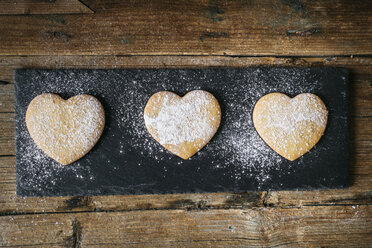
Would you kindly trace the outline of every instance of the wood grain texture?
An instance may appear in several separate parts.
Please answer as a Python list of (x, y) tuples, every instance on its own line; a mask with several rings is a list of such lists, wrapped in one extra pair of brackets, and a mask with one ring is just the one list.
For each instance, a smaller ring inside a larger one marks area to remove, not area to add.
[[(0, 0), (0, 15), (19, 15), (26, 14), (24, 15), (37, 14), (66, 14), (89, 13), (94, 13), (93, 11), (79, 1), (77, 0), (51, 0), (47, 1), (43, 0)], [(55, 15), (53, 18), (59, 19)]]
[[(85, 4), (94, 10), (95, 14), (2, 15), (0, 21), (0, 247), (226, 247), (372, 247), (372, 123), (372, 4), (368, 1), (338, 0), (325, 1), (295, 0), (272, 1), (268, 0), (238, 1), (205, 0), (201, 1), (161, 1), (151, 0), (129, 1), (111, 0), (107, 1), (83, 0)], [(200, 68), (228, 66), (235, 67), (260, 66), (336, 66), (350, 68), (351, 160), (350, 170), (352, 185), (349, 189), (333, 190), (198, 194), (120, 196), (53, 197), (36, 197), (22, 198), (16, 196), (14, 144), (14, 98), (13, 69), (19, 68)], [(351, 57), (339, 57), (346, 55), (364, 55)], [(292, 55), (309, 57), (287, 57)]]
[(266, 66), (283, 66), (306, 67), (319, 66), (344, 67), (350, 69), (350, 94), (352, 115), (361, 117), (372, 116), (372, 58), (358, 57), (354, 58), (344, 57), (306, 58), (300, 58), (246, 57), (208, 56), (25, 56), (0, 56), (0, 81), (4, 82), (0, 84), (0, 112), (14, 112), (14, 99), (13, 70), (17, 68), (42, 68), (46, 69), (71, 68), (132, 68), (200, 68), (223, 67), (243, 67)]
[(0, 247), (71, 247), (75, 247), (76, 241), (74, 234), (74, 230), (73, 226), (75, 221), (72, 217), (68, 217), (65, 215), (54, 215), (54, 216), (38, 215), (26, 216), (0, 216)]
[(230, 247), (363, 247), (370, 247), (372, 243), (372, 206), (328, 206), (326, 207), (278, 208), (259, 208), (244, 210), (231, 210), (186, 211), (182, 210), (121, 212), (107, 213), (88, 213), (33, 215), (9, 216), (0, 217), (0, 228), (4, 231), (0, 232), (0, 246), (71, 247)]
[(15, 154), (15, 134), (14, 117), (14, 113), (0, 113), (0, 134), (1, 132), (0, 141), (0, 156), (16, 155)]
[(372, 55), (372, 7), (369, 1), (338, 0), (326, 1), (272, 1), (268, 0), (240, 1), (220, 1), (216, 0), (192, 1), (150, 1), (146, 0), (134, 1), (98, 1), (90, 0), (84, 2), (97, 12), (91, 15), (60, 15), (56, 18), (49, 16), (22, 15), (18, 16), (0, 16), (0, 55), (246, 55), (285, 55), (309, 56), (338, 55)]

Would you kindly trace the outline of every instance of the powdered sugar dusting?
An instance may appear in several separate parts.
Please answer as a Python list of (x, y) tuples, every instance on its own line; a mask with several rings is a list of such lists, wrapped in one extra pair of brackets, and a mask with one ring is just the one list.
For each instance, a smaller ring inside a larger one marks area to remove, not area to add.
[(75, 96), (66, 101), (62, 100), (58, 96), (50, 94), (42, 94), (33, 99), (29, 106), (26, 116), (27, 126), (32, 138), (47, 154), (58, 161), (64, 161), (61, 163), (70, 163), (76, 159), (86, 154), (95, 144), (101, 135), (104, 124), (104, 116), (103, 107), (97, 99), (91, 96), (85, 95), (81, 95)]
[(63, 183), (63, 179), (66, 174), (73, 174), (76, 180), (82, 182), (95, 179), (95, 177), (90, 166), (81, 166), (79, 161), (75, 162), (73, 166), (65, 166), (47, 156), (35, 143), (31, 138), (25, 128), (23, 132), (17, 132), (17, 135), (25, 141), (22, 146), (18, 147), (17, 158), (22, 165), (28, 164), (28, 167), (17, 168), (18, 171), (25, 170), (23, 173), (18, 173), (18, 183), (17, 188), (24, 190), (28, 190), (30, 195), (38, 195), (42, 192), (51, 190), (55, 187), (59, 187)]
[(319, 100), (316, 96), (312, 94), (304, 93), (290, 100), (287, 96), (281, 94), (276, 95), (276, 101), (284, 104), (275, 104), (271, 101), (262, 101), (262, 107), (265, 114), (264, 118), (266, 118), (265, 123), (267, 125), (262, 128), (279, 127), (287, 132), (292, 132), (296, 127), (299, 122), (306, 121), (310, 121), (321, 127), (325, 126), (327, 121), (327, 111), (321, 104)]
[(196, 139), (209, 140), (214, 134), (217, 128), (212, 126), (210, 119), (210, 114), (208, 110), (208, 106), (214, 98), (208, 93), (201, 91), (192, 91), (182, 98), (174, 101), (174, 97), (166, 95), (163, 100), (162, 106), (159, 107), (160, 111), (156, 117), (151, 117), (145, 114), (144, 116), (146, 125), (155, 129), (159, 137), (160, 145), (168, 144), (177, 145), (187, 141), (193, 143)]
[[(98, 96), (103, 96), (105, 91), (98, 95), (90, 83), (96, 80), (96, 74), (87, 71), (78, 73), (74, 70), (69, 71), (41, 70), (26, 70), (16, 75), (15, 85), (16, 99), (16, 141), (17, 173), (17, 195), (26, 196), (75, 195), (79, 195), (95, 193), (99, 193), (100, 189), (88, 186), (96, 184), (97, 175), (92, 166), (92, 161), (88, 158), (96, 153), (95, 147), (88, 154), (83, 157), (84, 161), (79, 160), (67, 166), (63, 165), (51, 158), (37, 146), (27, 130), (25, 119), (27, 107), (33, 98), (44, 93), (54, 93), (59, 95), (66, 99), (83, 93)], [(96, 81), (98, 87), (103, 85)]]
[(255, 127), (264, 140), (276, 151), (287, 159), (294, 160), (306, 153), (316, 144), (323, 132), (326, 126), (328, 113), (323, 103), (320, 98), (313, 94), (307, 93), (302, 93), (291, 99), (291, 98), (283, 94), (277, 93), (273, 93), (264, 96), (256, 103), (253, 114)]
[[(212, 157), (211, 161), (217, 169), (227, 170), (226, 176), (231, 178), (238, 184), (253, 184), (252, 188), (255, 188), (259, 190), (272, 181), (273, 177), (278, 178), (283, 177), (294, 172), (297, 168), (286, 165), (285, 159), (271, 149), (261, 138), (253, 126), (252, 114), (255, 103), (263, 96), (269, 93), (276, 92), (281, 92), (285, 89), (284, 93), (294, 96), (304, 92), (312, 92), (318, 87), (319, 83), (315, 80), (305, 83), (305, 77), (309, 71), (290, 71), (281, 74), (277, 74), (279, 83), (275, 84), (269, 82), (265, 77), (268, 74), (261, 74), (261, 69), (257, 69), (248, 74), (241, 74), (237, 80), (232, 85), (221, 85), (221, 91), (224, 92), (224, 99), (225, 107), (223, 111), (224, 126), (215, 138), (214, 146), (211, 145), (200, 151), (199, 156)], [(218, 162), (218, 159), (213, 159), (213, 153), (218, 150), (218, 157), (224, 157), (224, 163)], [(276, 187), (281, 187), (280, 183)], [(297, 159), (300, 162), (302, 158)], [(237, 92), (241, 92), (237, 96)]]
[[(16, 107), (17, 165), (17, 186), (21, 195), (50, 195), (129, 194), (183, 192), (199, 192), (262, 190), (270, 188), (295, 188), (299, 185), (288, 184), (288, 179), (306, 167), (314, 156), (323, 155), (334, 148), (331, 146), (320, 146), (310, 152), (310, 156), (298, 158), (294, 163), (289, 163), (265, 144), (254, 128), (252, 120), (253, 105), (263, 96), (273, 92), (281, 92), (293, 97), (303, 92), (320, 93), (320, 97), (326, 96), (327, 79), (323, 70), (301, 69), (266, 68), (230, 69), (182, 70), (58, 70), (32, 70), (20, 73), (22, 84), (16, 84)], [(31, 139), (24, 123), (25, 109), (32, 98), (44, 92), (60, 94), (65, 99), (83, 93), (97, 97), (104, 106), (107, 120), (104, 132), (97, 145), (83, 158), (68, 166), (64, 166), (46, 156)], [(151, 137), (146, 128), (143, 113), (147, 100), (155, 93), (161, 91), (171, 91), (181, 96), (193, 90), (205, 90), (212, 93), (221, 105), (222, 120), (218, 131), (208, 144), (190, 159), (184, 160), (170, 153)], [(327, 139), (328, 144), (334, 144), (341, 139), (334, 135), (331, 140)], [(340, 113), (336, 106), (329, 104), (332, 108), (333, 116)], [(343, 125), (333, 126), (328, 129), (334, 131)], [(343, 92), (332, 91), (333, 96)]]

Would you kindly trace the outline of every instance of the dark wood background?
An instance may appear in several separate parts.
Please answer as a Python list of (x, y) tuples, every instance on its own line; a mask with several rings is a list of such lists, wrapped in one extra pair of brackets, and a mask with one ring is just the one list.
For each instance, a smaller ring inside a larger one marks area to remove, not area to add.
[[(144, 0), (132, 1), (111, 0), (107, 1), (89, 0), (80, 1), (70, 0), (1, 0), (0, 5), (0, 247), (271, 247), (275, 246), (304, 247), (372, 247), (372, 1), (342, 0), (316, 1), (305, 0), (167, 1)], [(350, 69), (350, 111), (351, 115), (350, 140), (351, 162), (350, 166), (351, 188), (339, 190), (303, 191), (270, 191), (243, 193), (184, 194), (162, 195), (26, 198), (17, 197), (15, 190), (14, 101), (13, 69), (19, 68), (204, 68), (266, 66), (291, 66), (300, 67), (323, 66), (338, 66)]]

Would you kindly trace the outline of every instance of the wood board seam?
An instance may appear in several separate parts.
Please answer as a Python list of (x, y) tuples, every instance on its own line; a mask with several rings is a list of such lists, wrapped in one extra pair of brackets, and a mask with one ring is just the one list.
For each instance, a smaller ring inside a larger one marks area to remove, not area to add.
[[(7, 8), (6, 10), (5, 8), (5, 12), (1, 13), (0, 16), (25, 16), (46, 15), (66, 15), (87, 14), (93, 14), (97, 11), (94, 10), (85, 3), (79, 0), (73, 0), (77, 6), (80, 6), (80, 11), (74, 12), (63, 12), (58, 9), (61, 7), (56, 6), (52, 6), (54, 1), (50, 1), (50, 6), (44, 6), (44, 8), (48, 7), (53, 8), (51, 7), (57, 8), (57, 12), (53, 13), (53, 11), (48, 13), (47, 12), (43, 13), (39, 12), (33, 13), (29, 13), (34, 11), (31, 11), (27, 7), (23, 7), (25, 8), (21, 13), (21, 10), (18, 11), (13, 13), (6, 13)], [(32, 5), (32, 2), (26, 3), (22, 3), (20, 0), (18, 4), (16, 0), (12, 3), (22, 6), (20, 8), (26, 4)], [(6, 8), (6, 3), (5, 2), (5, 6), (1, 6)], [(83, 7), (86, 11), (82, 10)], [(71, 11), (71, 9), (68, 10)]]
[(94, 211), (96, 210), (88, 211), (72, 211), (52, 212), (54, 211), (46, 212), (0, 212), (0, 217), (11, 216), (20, 216), (35, 215), (68, 214), (94, 213), (123, 213), (130, 212), (153, 211), (173, 211), (196, 212), (205, 212), (214, 210), (218, 211), (219, 210), (240, 210), (245, 211), (245, 210), (282, 209), (303, 209), (309, 207), (336, 207), (359, 206), (372, 206), (372, 202), (370, 203), (365, 203), (343, 204), (305, 204), (301, 206), (271, 206), (269, 203), (267, 206), (261, 205), (263, 206), (245, 207), (219, 207), (197, 208), (192, 208), (188, 209), (180, 208), (159, 208), (139, 209), (117, 210), (102, 210)]
[(88, 5), (88, 4), (83, 1), (79, 0), (77, 0), (78, 2), (86, 7), (93, 12), (91, 14), (95, 13), (97, 12)]
[[(311, 55), (288, 55), (264, 54), (259, 55), (249, 54), (202, 54), (198, 53), (192, 54), (180, 54), (174, 53), (164, 54), (153, 54), (155, 53), (147, 54), (146, 53), (140, 54), (135, 53), (131, 54), (78, 54), (80, 53), (72, 54), (0, 54), (1, 57), (42, 57), (46, 56), (65, 57), (83, 56), (86, 57), (111, 57), (109, 56), (118, 57), (167, 57), (165, 56), (174, 57), (216, 57), (239, 58), (279, 58), (286, 59), (313, 58), (331, 58), (335, 57), (340, 58), (372, 58), (372, 54), (327, 54), (319, 55), (315, 54)], [(73, 15), (78, 15), (76, 14), (70, 14)]]

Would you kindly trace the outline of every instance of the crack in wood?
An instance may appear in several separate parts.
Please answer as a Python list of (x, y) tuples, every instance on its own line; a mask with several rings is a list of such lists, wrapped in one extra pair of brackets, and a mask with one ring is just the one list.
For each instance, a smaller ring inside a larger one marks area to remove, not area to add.
[[(304, 206), (308, 207), (327, 206), (346, 206), (361, 205), (365, 205), (367, 206), (372, 205), (372, 192), (369, 191), (364, 193), (356, 194), (355, 193), (355, 197), (350, 197), (337, 199), (333, 199), (322, 201), (318, 203), (305, 203), (307, 204), (297, 203), (292, 205), (288, 205), (284, 204), (279, 201), (276, 203), (269, 202), (269, 201), (272, 196), (270, 191), (267, 191), (265, 196), (263, 197), (263, 201), (262, 203), (265, 208), (300, 208)], [(344, 203), (345, 201), (349, 202), (351, 203)]]
[(95, 10), (91, 8), (88, 4), (81, 0), (79, 0), (77, 1), (86, 7), (94, 13), (97, 12)]
[(270, 190), (268, 190), (262, 193), (265, 195), (263, 195), (262, 204), (265, 208), (270, 207), (274, 206), (272, 205), (274, 204), (268, 204), (267, 202), (270, 196)]
[(66, 238), (66, 246), (68, 247), (79, 248), (81, 247), (82, 229), (80, 222), (75, 218), (75, 220), (74, 218), (71, 225), (72, 227), (72, 235)]
[[(166, 240), (162, 241), (158, 240), (154, 241), (130, 242), (116, 242), (115, 245), (121, 245), (140, 244), (156, 244), (154, 243), (160, 244), (167, 243), (165, 244), (178, 243), (192, 243), (211, 242), (215, 243), (218, 242), (225, 242), (241, 240), (256, 241), (260, 241), (260, 239), (256, 238), (236, 237), (234, 237), (230, 239), (209, 239), (189, 240), (171, 240), (173, 241)], [(112, 245), (112, 243), (106, 243), (100, 242), (102, 243), (86, 243), (87, 246), (92, 245), (99, 246), (103, 246)]]
[[(368, 192), (357, 194), (353, 197), (337, 199), (332, 199), (324, 201), (324, 203), (328, 203), (333, 205), (336, 203), (341, 203), (345, 201), (355, 201), (357, 205), (358, 202), (366, 202), (367, 204), (371, 203), (372, 205), (372, 191), (368, 191)], [(322, 202), (321, 204), (323, 204)]]
[[(65, 211), (57, 212), (53, 211), (47, 212), (18, 212), (6, 210), (7, 211), (0, 212), (0, 217), (7, 216), (15, 216), (38, 215), (63, 214), (73, 214), (96, 213), (120, 213), (129, 212), (152, 211), (170, 211), (179, 210), (190, 211), (213, 210), (240, 210), (243, 208), (235, 206), (231, 207), (227, 206), (223, 206), (219, 207), (215, 207), (197, 208), (192, 209), (192, 208), (187, 209), (181, 208), (162, 208), (140, 209), (113, 210), (97, 209), (81, 211)], [(300, 206), (294, 205), (287, 206), (283, 205), (283, 206), (271, 204), (267, 204), (266, 206), (260, 205), (249, 207), (244, 208), (244, 210), (253, 209), (265, 208), (265, 209), (269, 208), (274, 209), (299, 209), (305, 207), (323, 207), (356, 206), (354, 205), (363, 206), (372, 206), (372, 202), (370, 203), (361, 203), (339, 204), (304, 204)]]
[[(0, 245), (0, 248), (7, 247), (7, 248), (12, 247), (38, 247), (36, 246), (44, 247), (59, 246), (62, 244), (60, 243), (37, 243), (33, 244), (28, 244), (14, 245), (8, 246), (10, 245), (4, 245), (6, 246)], [(70, 247), (69, 245), (68, 247)]]
[(66, 42), (66, 43), (70, 43), (69, 42), (72, 37), (73, 36), (65, 32), (61, 31), (48, 31), (44, 33), (46, 34), (48, 38), (56, 39), (60, 39)]
[(320, 29), (318, 28), (311, 28), (313, 29), (303, 30), (287, 30), (286, 32), (287, 36), (308, 36), (313, 35), (319, 33), (320, 33)]
[(16, 0), (12, 1), (0, 1), (0, 15), (27, 15), (25, 16), (34, 15), (38, 15), (61, 14), (90, 14), (95, 12), (85, 3), (81, 1), (77, 0), (37, 0), (39, 1), (31, 0)]
[(200, 41), (203, 42), (205, 38), (225, 38), (229, 37), (229, 34), (225, 32), (204, 32), (200, 37)]

